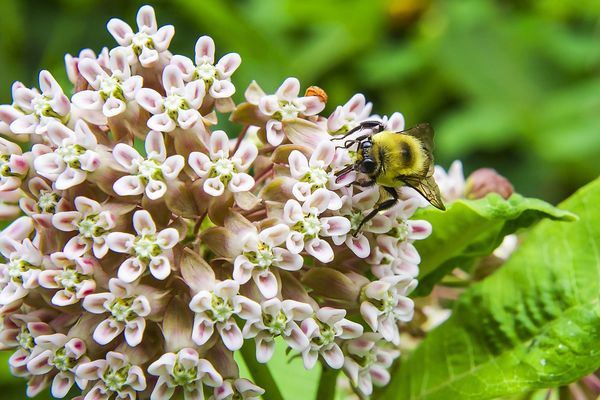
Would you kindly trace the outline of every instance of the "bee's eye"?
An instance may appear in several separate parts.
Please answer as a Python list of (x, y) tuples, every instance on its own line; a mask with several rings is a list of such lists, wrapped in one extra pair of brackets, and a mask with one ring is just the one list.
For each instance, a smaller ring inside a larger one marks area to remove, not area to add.
[(375, 172), (376, 168), (376, 163), (371, 159), (364, 159), (361, 163), (359, 167), (360, 172), (367, 174), (371, 174)]

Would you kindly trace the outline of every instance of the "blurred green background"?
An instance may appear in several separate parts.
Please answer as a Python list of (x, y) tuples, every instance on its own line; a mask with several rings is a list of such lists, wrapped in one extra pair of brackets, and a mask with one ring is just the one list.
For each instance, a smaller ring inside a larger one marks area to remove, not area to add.
[[(171, 51), (191, 56), (197, 36), (208, 34), (216, 40), (218, 55), (233, 51), (240, 53), (244, 62), (233, 78), (238, 90), (236, 100), (241, 101), (244, 87), (254, 78), (267, 92), (272, 91), (288, 76), (297, 76), (304, 86), (319, 85), (330, 95), (326, 115), (357, 92), (365, 93), (379, 115), (402, 111), (409, 126), (425, 120), (431, 122), (437, 131), (436, 162), (447, 168), (453, 159), (462, 159), (467, 173), (484, 166), (492, 166), (512, 181), (519, 193), (558, 202), (600, 173), (600, 0), (541, 0), (537, 1), (473, 0), (336, 0), (171, 0), (150, 2), (156, 8), (159, 25), (172, 24), (177, 28)], [(62, 60), (65, 53), (77, 54), (81, 48), (115, 47), (104, 25), (114, 15), (134, 25), (136, 10), (145, 2), (108, 0), (55, 1), (2, 0), (0, 47), (0, 102), (9, 104), (11, 81), (20, 80), (30, 86), (37, 86), (37, 72), (45, 67), (69, 88)], [(6, 389), (6, 379), (0, 379), (0, 390)]]

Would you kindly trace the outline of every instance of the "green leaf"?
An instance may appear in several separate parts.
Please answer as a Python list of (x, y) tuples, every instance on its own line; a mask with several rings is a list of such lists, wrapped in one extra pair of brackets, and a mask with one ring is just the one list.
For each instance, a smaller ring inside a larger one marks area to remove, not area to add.
[(490, 193), (485, 198), (476, 200), (458, 200), (450, 204), (445, 212), (431, 207), (421, 211), (415, 218), (428, 220), (433, 225), (433, 232), (428, 239), (414, 243), (421, 256), (419, 286), (415, 292), (415, 296), (428, 294), (434, 285), (452, 269), (471, 265), (477, 258), (488, 255), (499, 245), (504, 237), (520, 228), (529, 226), (544, 218), (571, 221), (577, 218), (571, 213), (557, 208), (539, 199), (526, 198), (514, 193), (507, 201), (495, 193)]
[(471, 287), (459, 299), (449, 320), (430, 334), (408, 359), (404, 360), (381, 398), (406, 400), (473, 399), (479, 400), (519, 393), (531, 389), (560, 386), (574, 381), (600, 368), (600, 235), (600, 209), (597, 205), (600, 200), (600, 178), (576, 193), (561, 206), (580, 216), (578, 221), (569, 224), (544, 221), (532, 229), (526, 240), (501, 269), (489, 278)]

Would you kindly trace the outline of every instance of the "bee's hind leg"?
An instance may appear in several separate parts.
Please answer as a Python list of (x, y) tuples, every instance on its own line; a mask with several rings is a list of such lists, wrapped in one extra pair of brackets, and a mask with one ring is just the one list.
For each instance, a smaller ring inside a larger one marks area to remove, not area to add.
[(369, 222), (373, 218), (381, 211), (387, 210), (395, 205), (399, 199), (397, 191), (393, 188), (387, 187), (382, 187), (393, 197), (385, 201), (380, 204), (374, 209), (365, 217), (363, 219), (360, 223), (356, 230), (354, 231), (353, 235), (355, 238), (365, 223)]

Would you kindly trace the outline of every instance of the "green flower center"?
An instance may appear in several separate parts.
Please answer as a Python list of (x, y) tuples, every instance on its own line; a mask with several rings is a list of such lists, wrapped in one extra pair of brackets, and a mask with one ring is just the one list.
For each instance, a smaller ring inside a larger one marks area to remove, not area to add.
[(65, 372), (63, 371), (68, 371), (72, 369), (76, 365), (77, 361), (75, 358), (68, 356), (65, 348), (64, 347), (57, 350), (54, 354), (53, 358), (50, 363), (59, 370)]
[(81, 236), (85, 238), (90, 239), (103, 235), (106, 231), (99, 223), (100, 218), (98, 214), (93, 214), (87, 216), (80, 221), (77, 225)]
[(215, 66), (209, 63), (202, 63), (195, 68), (193, 75), (193, 79), (201, 79), (205, 82), (207, 86), (210, 86), (218, 75), (218, 72)]
[(244, 254), (249, 261), (261, 270), (265, 270), (274, 264), (275, 258), (273, 253), (272, 248), (261, 242), (260, 242), (258, 246), (258, 251), (248, 252)]
[(388, 233), (391, 236), (396, 237), (399, 241), (403, 241), (407, 240), (410, 232), (410, 228), (408, 224), (405, 220), (399, 218), (398, 217), (396, 226)]
[(151, 159), (150, 159), (137, 162), (138, 174), (144, 183), (147, 184), (149, 180), (162, 181), (164, 178), (161, 166), (161, 164), (155, 160)]
[(230, 319), (234, 312), (233, 306), (230, 299), (224, 299), (220, 297), (213, 293), (211, 300), (212, 320), (216, 322), (225, 322)]
[(190, 108), (187, 102), (182, 96), (175, 94), (171, 94), (164, 99), (163, 103), (163, 107), (168, 116), (173, 120), (176, 121), (180, 110), (186, 110)]
[(133, 249), (135, 252), (136, 256), (144, 261), (149, 262), (152, 258), (157, 256), (161, 254), (162, 250), (156, 242), (156, 236), (152, 234), (144, 234), (146, 235), (139, 236), (134, 240)]
[(280, 106), (280, 110), (275, 114), (282, 120), (289, 120), (297, 118), (299, 113), (302, 111), (298, 106), (291, 102), (284, 100), (279, 101)]
[(12, 171), (9, 163), (10, 161), (10, 155), (6, 155), (2, 154), (4, 155), (0, 155), (0, 175), (8, 177), (9, 176), (17, 176), (17, 174), (12, 173)]
[(30, 271), (35, 269), (39, 270), (42, 268), (39, 266), (35, 266), (27, 261), (18, 256), (13, 257), (15, 258), (11, 258), (7, 265), (7, 270), (8, 274), (13, 282), (18, 283), (19, 285), (23, 284), (24, 276)]
[(143, 48), (146, 47), (150, 49), (154, 49), (154, 44), (153, 40), (150, 35), (144, 32), (138, 32), (132, 37), (132, 41), (131, 45), (133, 50), (137, 57), (141, 55)]
[(122, 81), (120, 78), (113, 76), (101, 78), (100, 82), (99, 93), (102, 99), (105, 101), (111, 96), (124, 101), (125, 99), (122, 87), (121, 86)]
[(81, 169), (81, 163), (79, 157), (86, 152), (86, 149), (82, 146), (78, 144), (74, 144), (72, 145), (62, 146), (56, 149), (56, 153), (61, 157), (64, 162), (72, 168), (77, 169)]
[(287, 326), (288, 318), (281, 309), (276, 316), (268, 314), (263, 314), (263, 322), (265, 326), (269, 329), (269, 332), (275, 336), (283, 334)]
[(187, 369), (179, 362), (178, 358), (173, 367), (172, 377), (175, 383), (180, 386), (187, 390), (193, 389), (197, 380), (198, 371), (196, 366)]
[(301, 180), (301, 181), (311, 183), (311, 188), (324, 188), (327, 184), (329, 180), (329, 177), (327, 173), (323, 168), (314, 167), (309, 170)]
[(49, 191), (45, 191), (40, 193), (37, 204), (39, 211), (43, 213), (49, 213), (53, 214), (55, 212), (56, 206), (60, 198), (57, 193)]
[(17, 340), (21, 348), (25, 349), (26, 350), (32, 350), (35, 346), (34, 338), (33, 337), (28, 329), (25, 325), (23, 325), (20, 332), (17, 336)]
[(313, 338), (312, 341), (320, 347), (322, 346), (326, 346), (334, 342), (336, 336), (336, 332), (331, 326), (318, 322), (320, 330), (320, 336)]
[(364, 217), (361, 211), (352, 211), (352, 213), (348, 216), (346, 217), (350, 220), (351, 226), (351, 232), (353, 232), (357, 231), (360, 224), (363, 221)]
[(130, 367), (131, 366), (127, 365), (117, 370), (115, 370), (109, 367), (105, 372), (102, 377), (103, 382), (110, 391), (115, 392), (121, 391), (127, 383), (127, 379)]
[(76, 291), (78, 285), (85, 280), (92, 279), (89, 275), (82, 274), (76, 271), (76, 267), (72, 265), (70, 266), (65, 266), (62, 272), (57, 276), (56, 280), (59, 285), (68, 290), (73, 292)]
[(321, 222), (317, 216), (310, 214), (312, 215), (305, 216), (304, 220), (298, 222), (293, 226), (293, 230), (300, 232), (304, 234), (305, 238), (309, 239), (316, 238), (321, 230), (322, 226)]
[(132, 307), (134, 299), (132, 296), (128, 298), (117, 298), (110, 304), (109, 309), (114, 319), (119, 322), (126, 322), (134, 319), (138, 316)]
[(216, 161), (213, 164), (210, 171), (210, 177), (219, 177), (221, 181), (224, 185), (228, 184), (233, 176), (233, 175), (237, 173), (237, 168), (234, 163), (230, 160), (226, 158), (221, 158)]

